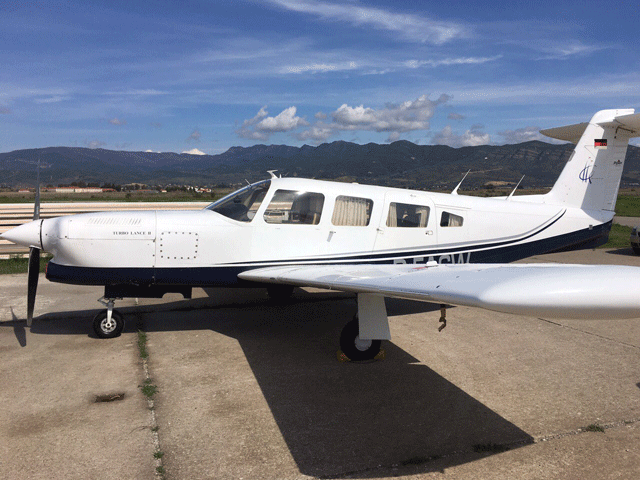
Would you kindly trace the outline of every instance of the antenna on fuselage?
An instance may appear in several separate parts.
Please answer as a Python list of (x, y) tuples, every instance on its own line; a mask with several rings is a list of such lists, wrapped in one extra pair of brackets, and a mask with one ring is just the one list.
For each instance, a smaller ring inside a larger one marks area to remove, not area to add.
[(507, 201), (511, 199), (511, 198), (514, 194), (518, 187), (522, 181), (524, 179), (525, 175), (523, 175), (519, 182), (518, 182), (513, 190), (510, 194), (506, 199)]
[(268, 170), (267, 172), (270, 174), (272, 179), (276, 178), (278, 177), (274, 174), (279, 170)]
[(458, 195), (457, 191), (463, 182), (466, 177), (470, 172), (470, 170), (468, 170), (459, 183), (454, 189), (451, 193), (453, 195)]

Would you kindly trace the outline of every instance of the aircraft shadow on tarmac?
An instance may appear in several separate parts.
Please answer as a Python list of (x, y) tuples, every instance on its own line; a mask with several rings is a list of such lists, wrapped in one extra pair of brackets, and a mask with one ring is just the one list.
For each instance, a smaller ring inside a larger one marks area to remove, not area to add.
[(607, 254), (619, 255), (632, 257), (637, 256), (631, 247), (626, 247), (628, 248), (620, 248), (606, 251)]
[[(143, 319), (146, 332), (163, 331), (210, 330), (236, 339), (242, 349), (294, 460), (302, 474), (324, 478), (366, 478), (407, 473), (438, 471), (494, 453), (533, 443), (531, 436), (454, 385), (392, 342), (384, 342), (386, 360), (367, 363), (341, 363), (336, 360), (337, 342), (341, 328), (356, 312), (356, 304), (351, 297), (334, 293), (309, 294), (301, 291), (288, 304), (277, 304), (266, 300), (223, 303), (202, 309), (203, 299), (178, 302), (163, 306), (163, 310), (174, 308), (172, 315), (158, 315), (148, 308), (144, 314), (134, 314), (135, 309), (121, 309), (128, 322), (127, 331), (136, 331), (135, 318)], [(70, 333), (87, 334), (93, 312), (73, 312), (67, 322), (59, 315), (48, 321), (34, 321), (34, 332), (43, 334)], [(438, 305), (392, 300), (387, 303), (392, 329), (394, 316), (437, 310)]]

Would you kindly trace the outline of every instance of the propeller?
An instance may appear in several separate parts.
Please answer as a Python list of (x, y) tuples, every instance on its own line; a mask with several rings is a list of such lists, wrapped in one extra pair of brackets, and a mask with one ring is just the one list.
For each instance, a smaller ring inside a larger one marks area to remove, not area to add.
[[(29, 255), (28, 272), (27, 310), (27, 326), (31, 327), (32, 322), (39, 276), (40, 262), (40, 249), (35, 247), (30, 247)], [(33, 220), (35, 221), (40, 219), (40, 160), (38, 160), (37, 171), (37, 184), (35, 198)]]

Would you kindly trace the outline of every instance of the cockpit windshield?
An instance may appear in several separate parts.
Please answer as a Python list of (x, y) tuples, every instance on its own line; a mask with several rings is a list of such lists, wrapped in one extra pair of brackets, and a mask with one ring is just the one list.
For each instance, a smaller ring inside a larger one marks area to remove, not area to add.
[(237, 221), (245, 222), (249, 222), (253, 219), (265, 196), (270, 186), (271, 180), (265, 180), (249, 185), (228, 195), (206, 207), (207, 210), (214, 211), (224, 216)]

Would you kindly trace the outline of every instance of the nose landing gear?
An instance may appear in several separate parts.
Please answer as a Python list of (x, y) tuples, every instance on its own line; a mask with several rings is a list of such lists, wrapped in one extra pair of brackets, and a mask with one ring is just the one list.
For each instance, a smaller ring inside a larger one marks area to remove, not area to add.
[(114, 310), (114, 304), (116, 299), (112, 298), (107, 299), (103, 296), (97, 301), (99, 302), (107, 307), (106, 311), (101, 312), (94, 317), (93, 324), (94, 331), (97, 336), (104, 339), (109, 338), (115, 338), (121, 334), (125, 325), (123, 316), (116, 310)]

